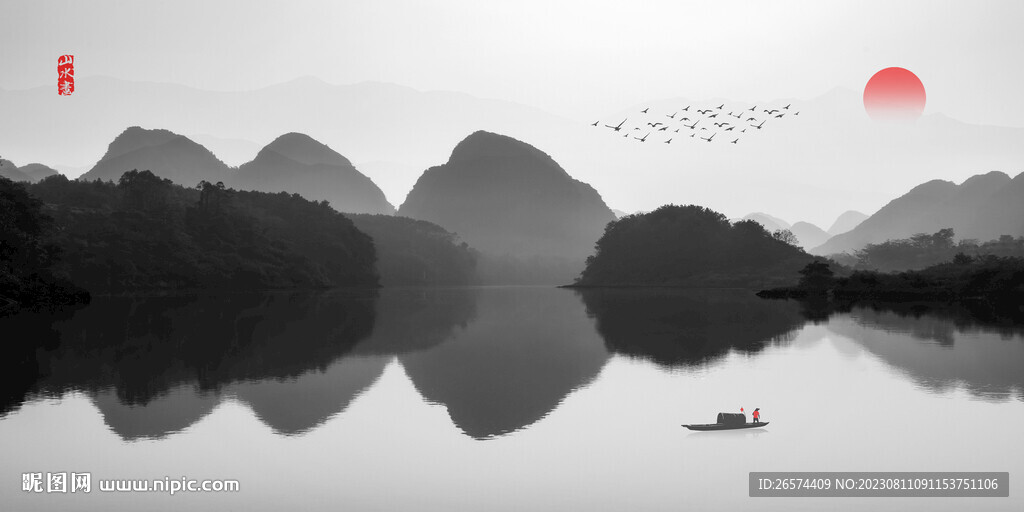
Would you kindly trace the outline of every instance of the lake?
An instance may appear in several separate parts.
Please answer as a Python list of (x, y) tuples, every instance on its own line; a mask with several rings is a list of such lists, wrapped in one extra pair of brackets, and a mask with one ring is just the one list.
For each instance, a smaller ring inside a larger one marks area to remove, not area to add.
[[(865, 510), (1023, 510), (1024, 502), (1015, 477), (1024, 474), (1024, 325), (1001, 316), (952, 308), (866, 308), (833, 311), (786, 301), (764, 301), (743, 290), (572, 290), (538, 287), (348, 290), (322, 292), (95, 298), (88, 307), (55, 315), (22, 315), (2, 320), (5, 380), (0, 422), (0, 500), (4, 510), (421, 510), (425, 511), (488, 510)], [(1009, 471), (1010, 498), (749, 498), (747, 484), (750, 471)], [(237, 479), (239, 492), (100, 492), (98, 479), (178, 479)], [(93, 480), (89, 494), (22, 491), (23, 473), (88, 472)], [(690, 432), (681, 423), (713, 423), (718, 412), (739, 412), (760, 408), (766, 428), (726, 432)]]

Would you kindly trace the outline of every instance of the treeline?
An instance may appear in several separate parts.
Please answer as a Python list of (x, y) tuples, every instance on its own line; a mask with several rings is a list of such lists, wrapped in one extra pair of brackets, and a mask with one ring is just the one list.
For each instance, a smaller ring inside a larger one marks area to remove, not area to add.
[(76, 284), (94, 292), (121, 292), (146, 289), (177, 289), (200, 288), (246, 289), (347, 286), (376, 286), (375, 251), (371, 238), (357, 229), (349, 219), (330, 208), (326, 202), (311, 202), (295, 194), (237, 191), (203, 181), (197, 188), (180, 187), (147, 171), (129, 171), (117, 183), (72, 181), (58, 175), (27, 186), (28, 192), (43, 202), (58, 228), (46, 237), (47, 242), (62, 249), (63, 258), (53, 267)]
[(42, 201), (30, 195), (24, 186), (0, 176), (0, 315), (22, 308), (33, 308), (87, 302), (90, 296), (85, 290), (73, 284), (66, 275), (54, 272), (54, 266), (60, 258), (61, 248), (47, 240), (55, 230), (53, 218), (45, 213)]
[(682, 206), (668, 205), (649, 213), (630, 215), (608, 224), (603, 235), (596, 245), (596, 254), (589, 258), (576, 286), (754, 286), (775, 285), (794, 282), (796, 272), (814, 258), (786, 241), (783, 236), (770, 234), (758, 222), (747, 220), (732, 224), (723, 214), (695, 205)]
[(852, 255), (831, 255), (832, 259), (854, 269), (876, 270), (884, 272), (912, 270), (918, 270), (952, 260), (959, 255), (975, 258), (986, 256), (1013, 257), (1024, 257), (1024, 236), (1002, 235), (999, 239), (983, 242), (974, 239), (954, 240), (955, 234), (953, 229), (947, 227), (932, 234), (920, 233), (904, 239), (895, 239), (876, 244), (869, 244)]
[(792, 298), (803, 299), (821, 297), (839, 301), (883, 301), (887, 302), (976, 300), (1018, 306), (1024, 298), (1024, 258), (986, 255), (976, 257), (960, 254), (951, 261), (931, 266), (921, 270), (892, 273), (864, 270), (857, 270), (844, 277), (836, 277), (829, 262), (819, 260), (811, 263), (800, 271), (801, 279), (796, 287), (763, 290), (757, 294), (764, 298)]

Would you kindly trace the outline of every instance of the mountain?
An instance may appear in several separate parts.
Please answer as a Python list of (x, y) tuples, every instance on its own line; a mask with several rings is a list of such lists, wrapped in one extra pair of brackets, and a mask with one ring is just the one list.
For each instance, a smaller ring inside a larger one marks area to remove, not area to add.
[[(18, 123), (0, 123), (0, 154), (15, 161), (54, 162), (74, 178), (75, 168), (95, 164), (108, 142), (129, 125), (158, 126), (182, 134), (210, 134), (226, 141), (268, 141), (288, 130), (309, 134), (356, 162), (387, 162), (386, 171), (357, 166), (378, 184), (393, 204), (400, 204), (423, 170), (446, 159), (451, 148), (469, 133), (480, 129), (503, 134), (540, 146), (576, 178), (595, 187), (607, 202), (626, 212), (649, 211), (663, 204), (705, 204), (734, 217), (750, 211), (765, 211), (786, 219), (802, 219), (825, 227), (845, 210), (873, 211), (914, 186), (935, 177), (958, 182), (990, 169), (1019, 169), (1024, 161), (1024, 128), (975, 125), (930, 112), (905, 125), (876, 123), (865, 114), (861, 91), (838, 88), (816, 97), (723, 99), (725, 110), (791, 106), (801, 115), (768, 120), (761, 131), (738, 126), (735, 131), (747, 130), (735, 146), (719, 134), (712, 143), (686, 144), (680, 139), (667, 146), (654, 133), (645, 145), (602, 126), (606, 123), (646, 127), (646, 121), (680, 123), (664, 117), (691, 103), (690, 113), (713, 102), (702, 97), (652, 98), (641, 105), (608, 105), (584, 119), (567, 119), (530, 106), (449, 91), (425, 91), (399, 85), (375, 82), (336, 85), (309, 78), (246, 91), (211, 91), (170, 84), (125, 81), (106, 77), (82, 77), (75, 82), (81, 93), (56, 103), (51, 86), (19, 90), (0, 90), (0, 111)], [(252, 159), (259, 147), (230, 151), (204, 137), (196, 139), (228, 163), (235, 164)]]
[(795, 223), (791, 226), (790, 230), (797, 238), (799, 242), (799, 246), (807, 250), (811, 248), (819, 246), (829, 238), (829, 234), (817, 226), (808, 222), (800, 221)]
[(186, 187), (193, 187), (203, 180), (212, 182), (227, 181), (229, 174), (229, 168), (206, 148), (183, 136), (164, 129), (145, 129), (138, 126), (132, 126), (125, 130), (110, 143), (107, 152), (89, 171), (82, 175), (80, 179), (90, 181), (98, 179), (116, 182), (122, 174), (133, 169), (141, 170), (149, 170), (156, 175)]
[(234, 188), (271, 192), (285, 191), (299, 194), (309, 200), (326, 200), (338, 211), (355, 213), (392, 214), (394, 209), (374, 182), (357, 170), (348, 159), (325, 145), (304, 134), (288, 133), (277, 138), (261, 150), (253, 160), (240, 166), (228, 182)]
[(0, 176), (17, 182), (33, 181), (30, 177), (21, 172), (17, 166), (11, 161), (4, 159), (0, 159)]
[(752, 220), (761, 224), (764, 228), (770, 232), (781, 230), (789, 230), (792, 226), (787, 222), (781, 219), (762, 212), (754, 212), (745, 216), (740, 220)]
[(53, 175), (59, 174), (57, 171), (45, 165), (38, 163), (31, 163), (21, 167), (16, 166), (13, 162), (4, 159), (0, 159), (0, 176), (5, 177), (13, 181), (28, 182), (34, 183)]
[(43, 164), (37, 163), (31, 163), (19, 168), (22, 173), (31, 178), (33, 182), (37, 182), (47, 177), (59, 174), (57, 170)]
[(834, 236), (849, 231), (853, 229), (870, 216), (855, 210), (848, 210), (838, 217), (827, 231), (827, 235)]
[[(477, 130), (454, 148), (447, 163), (425, 170), (399, 210), (401, 215), (433, 222), (455, 233), (486, 256), (504, 261), (501, 266), (513, 273), (531, 273), (511, 262), (544, 261), (541, 266), (560, 268), (553, 274), (547, 274), (544, 279), (556, 279), (566, 283), (582, 269), (582, 262), (593, 252), (593, 244), (616, 217), (595, 190), (589, 185), (573, 178), (547, 154), (530, 145), (507, 136)], [(511, 280), (521, 282), (528, 276), (521, 275)]]
[(1024, 172), (1012, 179), (1003, 172), (994, 171), (971, 177), (959, 185), (949, 181), (933, 180), (922, 184), (890, 202), (873, 215), (848, 232), (834, 236), (822, 245), (813, 249), (812, 253), (825, 255), (859, 250), (869, 243), (879, 243), (887, 240), (906, 238), (917, 233), (933, 233), (945, 228), (952, 228), (958, 239), (992, 240), (1003, 234), (1017, 236), (1024, 234)]
[(576, 128), (576, 123), (530, 106), (450, 91), (422, 91), (396, 84), (372, 82), (336, 85), (308, 77), (247, 91), (213, 91), (166, 83), (140, 82), (97, 76), (79, 78), (75, 84), (82, 93), (63, 105), (53, 100), (52, 86), (18, 90), (0, 90), (0, 110), (19, 123), (0, 123), (0, 155), (18, 161), (61, 162), (68, 168), (95, 164), (104, 146), (128, 125), (157, 126), (191, 137), (233, 166), (252, 160), (262, 145), (289, 130), (309, 134), (356, 162), (387, 162), (388, 172), (377, 175), (371, 167), (357, 166), (383, 189), (394, 204), (400, 203), (424, 168), (446, 159), (451, 148), (473, 130), (484, 129), (517, 137), (537, 137), (554, 142)]

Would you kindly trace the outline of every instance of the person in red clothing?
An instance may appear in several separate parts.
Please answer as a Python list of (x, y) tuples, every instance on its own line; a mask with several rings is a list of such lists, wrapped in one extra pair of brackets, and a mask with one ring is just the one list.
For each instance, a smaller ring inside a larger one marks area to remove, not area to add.
[(752, 413), (753, 423), (760, 423), (759, 416), (759, 408), (755, 408), (754, 412)]

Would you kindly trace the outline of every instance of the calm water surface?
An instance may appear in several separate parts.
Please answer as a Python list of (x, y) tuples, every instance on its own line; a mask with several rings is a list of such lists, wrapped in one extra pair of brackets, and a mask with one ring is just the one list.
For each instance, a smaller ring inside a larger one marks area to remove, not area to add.
[[(5, 387), (0, 415), (0, 502), (5, 510), (558, 510), (864, 510), (1022, 510), (1020, 475), (1024, 475), (1024, 326), (959, 311), (893, 311), (857, 308), (843, 313), (812, 311), (793, 302), (760, 300), (745, 291), (577, 291), (546, 288), (478, 288), (97, 299), (90, 306), (56, 318), (23, 316), (3, 321)], [(1012, 497), (977, 499), (788, 499), (747, 497), (748, 471), (1010, 471)], [(197, 479), (238, 479), (238, 493), (109, 493), (96, 490), (96, 479)], [(94, 486), (90, 494), (36, 494), (20, 491), (23, 472), (91, 472)], [(770, 427), (749, 431), (697, 433), (679, 424), (713, 422), (716, 412), (760, 409)]]

